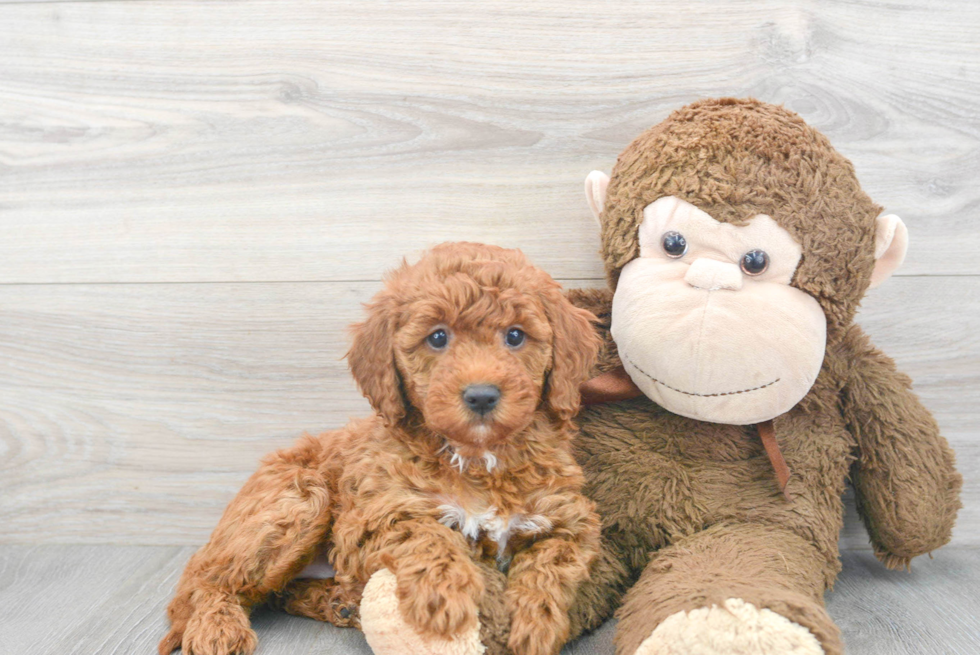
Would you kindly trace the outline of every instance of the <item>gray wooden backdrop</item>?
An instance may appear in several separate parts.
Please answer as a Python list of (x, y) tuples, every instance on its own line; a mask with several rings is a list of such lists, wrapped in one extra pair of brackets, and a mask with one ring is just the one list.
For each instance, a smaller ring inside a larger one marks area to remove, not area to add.
[[(351, 323), (387, 268), (444, 239), (480, 240), (519, 248), (567, 285), (602, 285), (596, 230), (583, 198), (582, 179), (593, 168), (608, 170), (628, 140), (678, 106), (705, 96), (736, 95), (783, 103), (823, 131), (853, 161), (870, 196), (906, 220), (913, 241), (904, 269), (867, 298), (860, 320), (877, 343), (898, 360), (954, 445), (967, 480), (955, 545), (980, 546), (980, 232), (980, 6), (974, 0), (653, 2), (359, 0), (0, 2), (0, 543), (194, 545), (202, 543), (227, 503), (263, 453), (367, 411), (341, 361)], [(867, 548), (861, 526), (849, 520), (846, 546)]]

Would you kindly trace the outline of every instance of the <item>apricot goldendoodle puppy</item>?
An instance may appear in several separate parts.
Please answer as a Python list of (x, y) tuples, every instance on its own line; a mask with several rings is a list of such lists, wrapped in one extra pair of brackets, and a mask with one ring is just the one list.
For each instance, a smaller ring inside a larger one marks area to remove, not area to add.
[[(404, 264), (389, 275), (382, 291), (369, 303), (367, 321), (354, 326), (348, 359), (352, 374), (377, 413), (270, 455), (229, 505), (207, 544), (191, 558), (168, 609), (172, 627), (158, 649), (164, 655), (181, 646), (185, 655), (221, 655), (253, 652), (257, 641), (247, 616), (252, 607), (270, 598), (289, 611), (344, 625), (357, 625), (357, 606), (366, 581), (383, 567), (394, 572), (402, 617), (422, 635), (448, 637), (474, 627), (485, 581), (480, 568), (490, 561), (507, 570), (506, 600), (511, 620), (510, 646), (515, 653), (536, 655), (556, 653), (568, 635), (567, 609), (597, 550), (599, 523), (593, 504), (580, 493), (583, 477), (571, 454), (572, 419), (580, 406), (579, 384), (586, 379), (598, 347), (590, 313), (572, 306), (549, 275), (530, 265), (519, 251), (468, 243), (438, 245), (414, 265)], [(325, 552), (336, 573), (329, 580), (293, 580), (318, 552)]]

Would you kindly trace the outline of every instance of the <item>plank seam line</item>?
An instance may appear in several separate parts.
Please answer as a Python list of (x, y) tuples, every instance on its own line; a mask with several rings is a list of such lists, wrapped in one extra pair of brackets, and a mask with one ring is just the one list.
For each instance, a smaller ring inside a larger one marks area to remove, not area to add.
[[(0, 282), (0, 287), (57, 286), (70, 286), (177, 285), (231, 285), (260, 284), (343, 284), (382, 283), (380, 277), (370, 279), (312, 279), (290, 280), (164, 280), (138, 281), (83, 281), (61, 282)], [(980, 273), (927, 273), (923, 274), (895, 275), (892, 277), (901, 279), (922, 278), (980, 278)], [(598, 282), (605, 281), (605, 277), (555, 277), (558, 282)], [(92, 0), (99, 1), (141, 2), (145, 0)], [(0, 0), (0, 5), (5, 4)]]

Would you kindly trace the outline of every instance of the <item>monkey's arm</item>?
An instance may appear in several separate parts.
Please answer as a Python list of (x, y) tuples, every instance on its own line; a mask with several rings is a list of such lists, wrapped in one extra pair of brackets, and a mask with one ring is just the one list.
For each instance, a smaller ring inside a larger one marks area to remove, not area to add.
[(959, 494), (963, 479), (954, 467), (954, 454), (930, 413), (911, 390), (911, 378), (897, 371), (893, 361), (876, 348), (857, 326), (852, 326), (843, 340), (841, 354), (849, 365), (842, 395), (842, 408), (850, 430), (857, 440), (859, 453), (853, 469), (853, 481), (857, 494), (858, 509), (869, 532), (877, 557), (889, 568), (907, 568), (911, 559), (948, 543), (957, 511), (961, 506)]

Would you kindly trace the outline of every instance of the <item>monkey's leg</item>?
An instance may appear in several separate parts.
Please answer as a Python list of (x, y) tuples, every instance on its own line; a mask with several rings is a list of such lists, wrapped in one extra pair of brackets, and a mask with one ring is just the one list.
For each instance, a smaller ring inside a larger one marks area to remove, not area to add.
[(255, 648), (257, 638), (249, 626), (248, 611), (271, 592), (280, 590), (305, 566), (325, 537), (330, 524), (329, 499), (326, 481), (318, 470), (321, 446), (313, 437), (307, 437), (292, 449), (280, 451), (267, 458), (229, 505), (207, 544), (192, 557), (181, 578), (174, 598), (167, 609), (172, 628), (160, 643), (159, 652), (164, 655), (181, 646), (184, 655), (229, 655), (233, 653), (250, 654)]
[(822, 597), (830, 566), (824, 556), (800, 537), (781, 528), (752, 524), (719, 524), (660, 550), (650, 562), (617, 613), (616, 655), (668, 655), (732, 653), (759, 655), (839, 655), (843, 652), (838, 629), (825, 611)]

